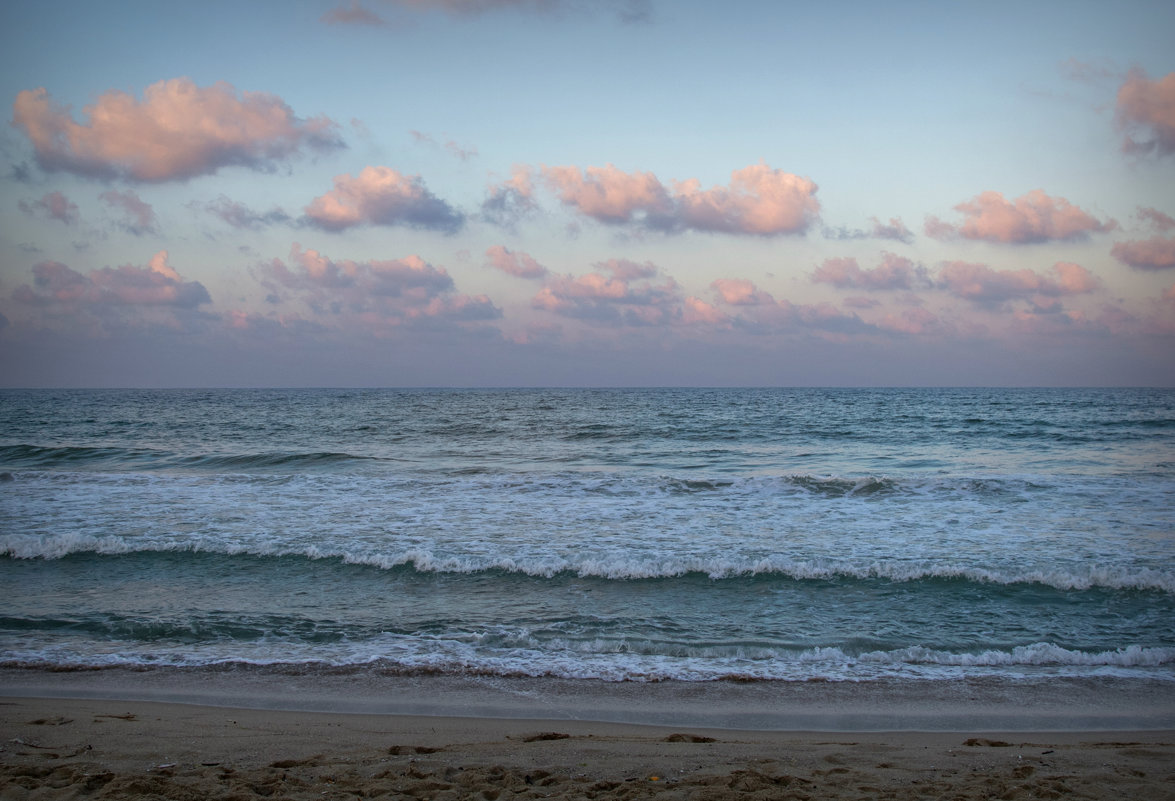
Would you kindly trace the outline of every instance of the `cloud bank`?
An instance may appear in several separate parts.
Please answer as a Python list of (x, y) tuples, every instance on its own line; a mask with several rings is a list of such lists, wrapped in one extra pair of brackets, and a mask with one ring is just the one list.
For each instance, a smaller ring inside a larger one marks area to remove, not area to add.
[(828, 303), (800, 304), (784, 299), (777, 299), (747, 279), (721, 278), (713, 281), (710, 286), (715, 302), (715, 309), (720, 306), (734, 307), (730, 315), (724, 314), (725, 326), (760, 335), (796, 333), (808, 334), (828, 339), (842, 339), (855, 335), (876, 333), (877, 329), (851, 313), (847, 314)]
[(276, 258), (260, 266), (257, 271), (262, 284), (272, 290), (279, 301), (283, 295), (305, 302), (315, 314), (341, 323), (350, 320), (364, 327), (378, 329), (413, 322), (438, 321), (457, 322), (490, 320), (501, 316), (500, 310), (484, 295), (473, 296), (457, 293), (452, 278), (444, 268), (434, 266), (415, 255), (398, 259), (361, 261), (333, 260), (316, 250), (304, 249), (296, 243), (292, 246), (288, 262)]
[(40, 306), (54, 306), (65, 312), (94, 311), (116, 307), (169, 307), (179, 309), (194, 309), (212, 300), (202, 283), (184, 280), (168, 262), (168, 251), (158, 251), (145, 267), (126, 265), (115, 268), (106, 267), (83, 274), (59, 262), (47, 261), (36, 264), (32, 269), (34, 278), (32, 286), (22, 285), (13, 294), (13, 299), (19, 303)]
[(563, 316), (601, 324), (618, 324), (641, 326), (668, 324), (680, 314), (681, 294), (676, 281), (670, 277), (661, 275), (658, 267), (650, 262), (638, 263), (623, 259), (612, 259), (595, 265), (597, 271), (578, 276), (564, 275), (550, 278), (531, 301), (533, 307)]
[(911, 260), (883, 251), (881, 264), (872, 269), (861, 269), (855, 258), (827, 258), (811, 277), (814, 283), (827, 283), (840, 288), (852, 288), (866, 290), (911, 290), (924, 279), (924, 273)]
[(1030, 299), (1034, 297), (1059, 297), (1093, 292), (1100, 287), (1100, 282), (1091, 272), (1079, 265), (1067, 262), (1057, 262), (1052, 269), (1053, 276), (1045, 275), (1032, 270), (997, 270), (983, 264), (954, 261), (942, 265), (937, 275), (936, 285), (953, 295), (980, 304), (998, 304), (1017, 299)]

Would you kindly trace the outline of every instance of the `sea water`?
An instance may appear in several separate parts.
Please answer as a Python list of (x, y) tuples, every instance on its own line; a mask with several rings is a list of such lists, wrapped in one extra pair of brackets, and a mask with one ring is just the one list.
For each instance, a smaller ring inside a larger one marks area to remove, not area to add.
[(313, 390), (0, 391), (0, 665), (58, 670), (103, 667), (266, 665), (273, 669), (581, 678), (618, 681), (953, 679), (975, 677), (1099, 676), (1175, 680), (1175, 390), (1140, 389), (702, 389)]

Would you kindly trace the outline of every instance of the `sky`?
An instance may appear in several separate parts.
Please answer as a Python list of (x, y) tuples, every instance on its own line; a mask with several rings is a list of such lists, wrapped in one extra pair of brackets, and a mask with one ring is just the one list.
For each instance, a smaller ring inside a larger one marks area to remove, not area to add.
[(0, 127), (0, 387), (300, 386), (1175, 386), (1175, 4), (1168, 2), (813, 3), (679, 0), (213, 0), (163, 2), (8, 1), (0, 6), (0, 96), (8, 105), (9, 125)]

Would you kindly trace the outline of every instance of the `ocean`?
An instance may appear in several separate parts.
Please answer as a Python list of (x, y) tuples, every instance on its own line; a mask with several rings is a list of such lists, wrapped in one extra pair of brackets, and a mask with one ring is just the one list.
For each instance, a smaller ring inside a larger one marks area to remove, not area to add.
[(0, 665), (44, 669), (264, 666), (272, 670), (549, 677), (621, 681), (932, 681), (976, 678), (1119, 677), (1175, 681), (1175, 391), (1164, 389), (781, 389), (219, 390), (12, 390), (0, 394)]

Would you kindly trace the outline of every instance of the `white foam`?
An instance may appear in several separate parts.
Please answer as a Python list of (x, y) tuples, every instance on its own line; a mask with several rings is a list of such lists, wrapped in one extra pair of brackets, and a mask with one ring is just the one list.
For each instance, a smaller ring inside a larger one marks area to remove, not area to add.
[(968, 667), (1021, 666), (1073, 666), (1156, 667), (1175, 664), (1175, 648), (1132, 645), (1113, 650), (1092, 652), (1067, 649), (1053, 643), (1039, 642), (1025, 646), (1018, 646), (1008, 650), (987, 650), (977, 653), (956, 653), (919, 647), (910, 647), (893, 651), (876, 651), (863, 654), (855, 658), (863, 662), (925, 664)]
[(83, 651), (67, 645), (27, 648), (12, 644), (5, 647), (3, 664), (65, 668), (125, 666), (193, 667), (240, 663), (275, 666), (292, 665), (374, 669), (384, 671), (570, 678), (609, 681), (711, 681), (729, 679), (773, 681), (911, 679), (954, 679), (989, 675), (1010, 677), (1111, 675), (1175, 681), (1175, 648), (1149, 648), (1133, 645), (1109, 651), (1082, 652), (1047, 643), (973, 653), (959, 653), (916, 647), (851, 655), (836, 647), (813, 648), (797, 652), (741, 652), (732, 648), (723, 653), (644, 654), (625, 650), (596, 651), (592, 642), (561, 650), (532, 648), (523, 639), (505, 647), (488, 647), (475, 636), (457, 640), (431, 636), (386, 635), (371, 642), (339, 642), (328, 652), (303, 644), (269, 641), (224, 646), (212, 643), (197, 648), (157, 643), (148, 648), (136, 643), (107, 643), (102, 651)]
[(315, 560), (340, 559), (343, 563), (389, 569), (409, 567), (421, 572), (468, 574), (499, 571), (547, 579), (563, 574), (610, 580), (672, 579), (696, 573), (717, 580), (772, 576), (799, 581), (848, 579), (881, 580), (904, 583), (942, 579), (1004, 585), (1038, 584), (1063, 590), (1155, 590), (1175, 594), (1175, 572), (1143, 567), (1089, 565), (1021, 570), (977, 567), (925, 560), (790, 559), (785, 557), (689, 556), (656, 556), (620, 551), (574, 556), (525, 550), (514, 556), (480, 553), (440, 554), (419, 547), (400, 551), (332, 547), (322, 544), (273, 541), (225, 542), (210, 538), (170, 538), (152, 541), (66, 532), (50, 536), (11, 534), (0, 536), (0, 555), (21, 559), (60, 559), (72, 554), (89, 553), (104, 555), (181, 552), (268, 557), (302, 557)]

